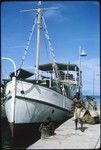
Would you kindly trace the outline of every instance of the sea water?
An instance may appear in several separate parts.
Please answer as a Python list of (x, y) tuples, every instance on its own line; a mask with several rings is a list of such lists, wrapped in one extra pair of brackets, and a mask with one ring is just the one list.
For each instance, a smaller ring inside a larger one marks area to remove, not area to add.
[(35, 142), (40, 138), (37, 130), (30, 134), (22, 134), (22, 135), (15, 138), (12, 144), (12, 141), (11, 134), (9, 125), (7, 119), (5, 118), (6, 119), (1, 119), (1, 149), (6, 149), (4, 150), (9, 149), (26, 149), (27, 147)]

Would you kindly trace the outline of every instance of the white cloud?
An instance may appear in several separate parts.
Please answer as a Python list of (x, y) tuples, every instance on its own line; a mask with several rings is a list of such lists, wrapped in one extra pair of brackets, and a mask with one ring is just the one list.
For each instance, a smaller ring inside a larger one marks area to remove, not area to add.
[[(70, 19), (68, 15), (68, 18), (63, 15), (63, 11), (66, 9), (64, 4), (57, 4), (59, 3), (51, 5), (51, 6), (55, 8), (56, 7), (56, 9), (51, 9), (44, 12), (45, 17), (52, 19), (56, 20), (54, 21), (58, 21), (61, 22), (59, 21), (69, 20)], [(57, 6), (55, 6), (55, 5), (56, 5)], [(51, 8), (51, 7), (50, 6), (50, 8)]]
[(82, 67), (87, 71), (92, 71), (90, 70), (97, 72), (101, 71), (100, 70), (100, 60), (97, 58), (91, 58), (93, 59), (88, 59), (87, 61), (87, 59), (82, 62)]
[(99, 43), (100, 41), (100, 34), (88, 33), (88, 37), (80, 38), (75, 38), (71, 40), (71, 42), (75, 42), (86, 41), (93, 41), (98, 40)]
[(13, 49), (18, 48), (24, 48), (26, 47), (22, 45), (16, 46), (17, 45), (14, 46), (8, 47), (12, 49), (15, 48)]
[(54, 19), (56, 21), (64, 21), (66, 19), (61, 13), (58, 9), (56, 10), (49, 10), (45, 12), (44, 16), (49, 19)]
[[(83, 90), (83, 91), (86, 95), (87, 93), (89, 94), (93, 94), (93, 89), (94, 91), (95, 96), (96, 95), (99, 95), (100, 93), (100, 62), (98, 58), (91, 58), (93, 59), (85, 60), (81, 63), (82, 74)], [(94, 85), (94, 89), (93, 88)]]
[(29, 72), (34, 72), (35, 67), (30, 65), (25, 65), (22, 67), (26, 70), (31, 71)]

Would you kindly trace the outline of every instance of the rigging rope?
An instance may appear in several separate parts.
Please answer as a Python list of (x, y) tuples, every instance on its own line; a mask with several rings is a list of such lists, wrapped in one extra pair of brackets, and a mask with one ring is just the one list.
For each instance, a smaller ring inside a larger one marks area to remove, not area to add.
[(23, 57), (22, 55), (21, 65), (20, 63), (20, 67), (21, 69), (24, 62), (26, 55), (28, 51), (29, 47), (32, 37), (35, 27), (36, 23), (36, 17), (32, 26), (32, 29), (29, 36), (26, 47), (24, 53)]
[(58, 66), (57, 66), (55, 57), (54, 50), (52, 46), (51, 42), (47, 28), (44, 16), (42, 16), (43, 25), (44, 31), (45, 36), (48, 42), (49, 48), (50, 52), (49, 50), (51, 57), (52, 55), (53, 63), (53, 71), (55, 74), (58, 80), (60, 78), (60, 74), (58, 68)]
[[(47, 57), (49, 63), (50, 62), (51, 64), (51, 60), (48, 50), (49, 50), (48, 47), (47, 42), (45, 36), (45, 34), (43, 34), (45, 40), (43, 40), (45, 45), (46, 51), (47, 55), (46, 53)], [(44, 33), (44, 29), (42, 25), (42, 30)]]
[(53, 62), (57, 63), (56, 62), (53, 46), (52, 48), (52, 46), (49, 35), (46, 24), (44, 17), (43, 15), (42, 18), (42, 19), (44, 27), (44, 32), (45, 36), (48, 41), (48, 43), (51, 56), (52, 54)]

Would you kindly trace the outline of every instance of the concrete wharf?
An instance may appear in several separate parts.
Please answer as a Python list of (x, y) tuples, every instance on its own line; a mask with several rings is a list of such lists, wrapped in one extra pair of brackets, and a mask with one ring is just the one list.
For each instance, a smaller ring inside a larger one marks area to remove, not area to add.
[[(38, 140), (38, 141), (27, 148), (28, 149), (99, 149), (101, 145), (100, 144), (100, 124), (96, 124), (90, 125), (92, 124), (84, 124), (83, 126), (85, 130), (83, 133), (80, 129), (76, 130), (75, 131), (74, 122), (73, 118), (71, 118), (58, 127), (55, 131), (55, 135), (50, 137)], [(80, 123), (79, 126), (77, 127), (80, 127)]]

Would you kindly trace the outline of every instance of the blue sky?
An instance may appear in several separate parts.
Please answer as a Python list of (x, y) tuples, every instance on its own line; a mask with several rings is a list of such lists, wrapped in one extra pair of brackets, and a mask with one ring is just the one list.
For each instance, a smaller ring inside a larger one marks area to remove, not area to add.
[[(100, 73), (100, 30), (99, 3), (96, 1), (88, 1), (90, 2), (82, 1), (68, 1), (70, 2), (64, 1), (55, 1), (51, 2), (46, 1), (42, 3), (42, 7), (59, 7), (59, 9), (53, 10), (49, 10), (44, 13), (45, 18), (52, 45), (54, 49), (57, 62), (66, 62), (75, 63), (79, 64), (79, 48), (81, 45), (87, 54), (87, 57), (81, 59), (81, 68), (83, 72), (83, 94), (92, 94), (93, 88), (93, 77), (95, 77), (95, 94), (99, 95), (100, 91), (100, 77), (96, 75)], [(2, 56), (8, 57), (12, 58), (15, 62), (18, 69), (21, 63), (21, 59), (23, 55), (32, 26), (36, 13), (30, 12), (19, 12), (20, 10), (37, 8), (37, 2), (2, 2), (1, 7), (1, 52)], [(31, 44), (28, 52), (25, 59), (23, 67), (30, 71), (34, 71), (35, 60), (36, 50), (36, 33), (34, 32)], [(47, 63), (52, 60), (50, 60), (49, 53), (46, 47), (45, 40), (42, 31), (41, 38), (41, 52), (40, 63)], [(10, 62), (2, 60), (2, 76), (8, 77), (9, 73), (13, 71), (13, 68)], [(92, 74), (95, 73), (95, 76)], [(35, 30), (36, 32), (36, 27)]]

